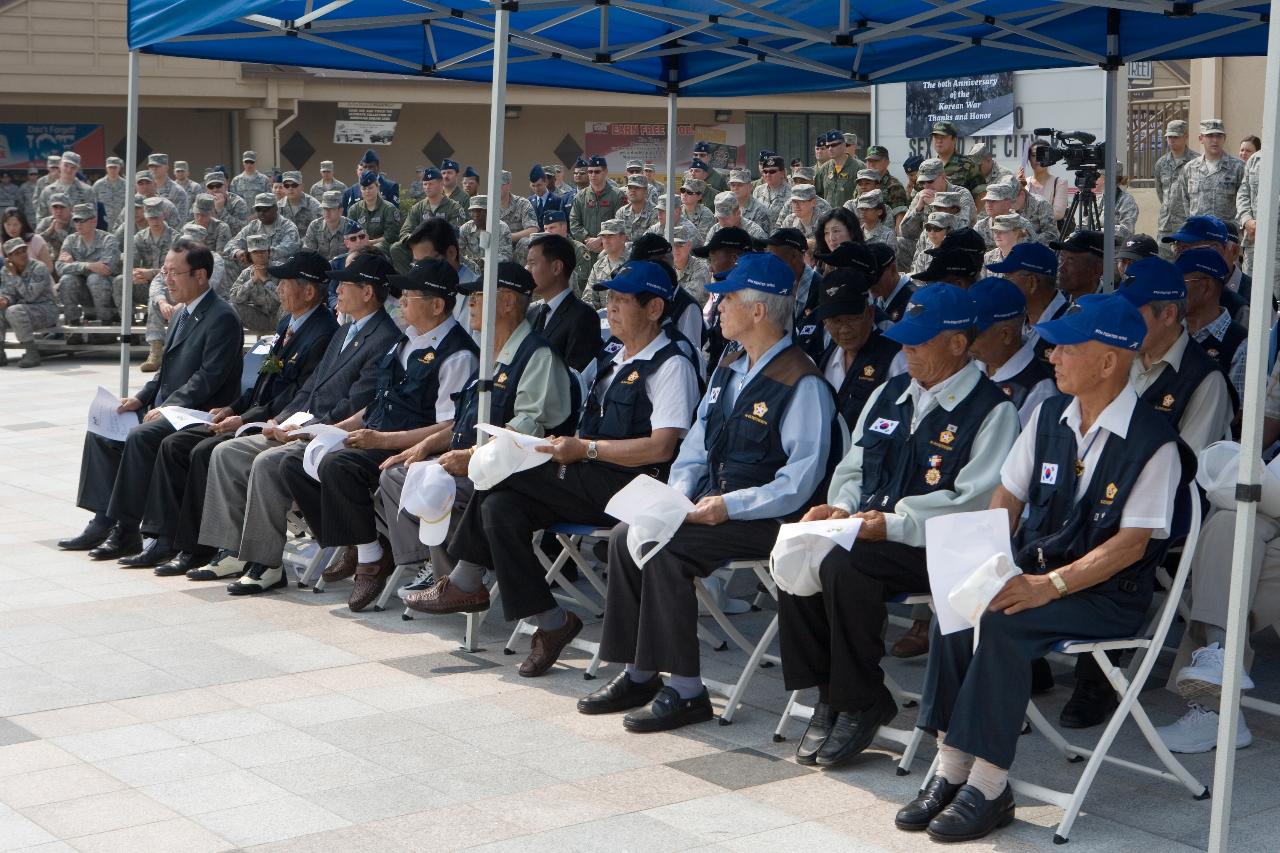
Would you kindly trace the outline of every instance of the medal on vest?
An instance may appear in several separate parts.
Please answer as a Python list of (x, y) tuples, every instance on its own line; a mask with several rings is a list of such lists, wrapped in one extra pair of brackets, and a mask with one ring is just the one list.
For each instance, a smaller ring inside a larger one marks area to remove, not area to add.
[(939, 484), (941, 480), (941, 472), (939, 470), (943, 460), (942, 456), (935, 454), (928, 459), (930, 467), (926, 472), (925, 477), (926, 483), (931, 486), (935, 486)]
[(433, 362), (435, 358), (435, 353), (430, 351), (426, 353), (419, 359), (422, 364), (429, 364)]
[(1175, 402), (1175, 397), (1171, 394), (1166, 394), (1162, 399), (1160, 408), (1165, 411), (1171, 410)]

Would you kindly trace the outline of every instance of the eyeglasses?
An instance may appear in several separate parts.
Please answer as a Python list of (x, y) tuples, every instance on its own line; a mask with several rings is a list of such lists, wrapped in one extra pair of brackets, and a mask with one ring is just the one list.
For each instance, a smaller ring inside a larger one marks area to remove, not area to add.
[(296, 188), (300, 186), (299, 184), (291, 182), (283, 183), (284, 188), (288, 189), (292, 188)]
[(769, 169), (763, 169), (761, 174), (768, 175), (777, 174), (782, 170), (775, 168)]
[(587, 168), (587, 174), (592, 175), (599, 175), (604, 174), (604, 170), (597, 168)]
[(181, 270), (175, 270), (167, 267), (162, 269), (163, 275), (167, 278), (176, 278), (187, 275), (191, 273), (191, 269)]

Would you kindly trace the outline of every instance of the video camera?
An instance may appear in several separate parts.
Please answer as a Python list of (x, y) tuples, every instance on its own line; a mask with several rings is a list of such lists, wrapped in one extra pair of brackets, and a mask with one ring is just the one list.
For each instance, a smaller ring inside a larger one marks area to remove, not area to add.
[(1076, 171), (1088, 170), (1093, 171), (1106, 169), (1106, 157), (1105, 142), (1097, 142), (1094, 135), (1082, 131), (1062, 132), (1052, 128), (1038, 128), (1034, 130), (1036, 136), (1049, 137), (1052, 141), (1049, 147), (1041, 147), (1036, 150), (1036, 159), (1040, 165), (1047, 168), (1059, 162), (1065, 162), (1069, 170)]

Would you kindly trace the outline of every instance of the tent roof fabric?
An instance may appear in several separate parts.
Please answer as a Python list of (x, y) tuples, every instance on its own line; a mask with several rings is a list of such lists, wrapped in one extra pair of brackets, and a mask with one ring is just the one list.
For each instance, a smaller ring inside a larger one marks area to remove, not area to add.
[[(1266, 55), (1268, 4), (1250, 0), (1043, 2), (1010, 0), (708, 0), (506, 0), (511, 13), (507, 83), (642, 94), (714, 97), (846, 89), (862, 85), (1016, 70), (1211, 56)], [(482, 82), (490, 81), (495, 4), (474, 0), (441, 3), (430, 0), (223, 0), (129, 0), (129, 48), (170, 56), (417, 75)]]

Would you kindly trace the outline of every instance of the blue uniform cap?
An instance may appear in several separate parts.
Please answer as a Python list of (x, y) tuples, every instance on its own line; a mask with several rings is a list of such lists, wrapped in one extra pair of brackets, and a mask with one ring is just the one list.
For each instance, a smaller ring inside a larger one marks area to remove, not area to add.
[(461, 173), (462, 177), (479, 179), (479, 175), (472, 166), (468, 165)]
[(597, 283), (592, 287), (596, 290), (611, 290), (628, 294), (651, 293), (669, 302), (674, 297), (675, 285), (672, 279), (660, 265), (651, 261), (629, 261), (616, 272), (613, 278)]
[(1043, 275), (1055, 275), (1057, 268), (1056, 254), (1047, 246), (1038, 242), (1026, 242), (1015, 245), (1003, 261), (986, 265), (989, 272), (1004, 273), (1024, 270)]
[(1047, 342), (1054, 345), (1068, 345), (1084, 343), (1091, 340), (1130, 351), (1138, 351), (1147, 333), (1145, 320), (1133, 304), (1118, 293), (1106, 294), (1090, 294), (1079, 297), (1061, 318), (1034, 325), (1034, 329)]
[(976, 311), (974, 300), (964, 289), (948, 284), (934, 284), (915, 291), (903, 314), (902, 319), (883, 333), (888, 338), (904, 345), (915, 346), (926, 343), (945, 332), (961, 332), (975, 325)]
[(361, 163), (366, 164), (376, 164), (380, 163), (380, 159), (374, 150), (371, 148), (366, 150), (362, 158)]
[(542, 165), (534, 165), (529, 174), (529, 179), (530, 183), (545, 179), (546, 175)]
[(712, 293), (728, 293), (745, 289), (752, 289), (778, 295), (787, 295), (791, 293), (795, 282), (795, 275), (787, 264), (772, 253), (748, 253), (740, 256), (736, 265), (722, 277), (717, 276), (717, 280), (707, 285), (706, 290)]
[(455, 161), (447, 158), (441, 162), (439, 167), (441, 171), (448, 169), (454, 170), (455, 172), (460, 170), (459, 164)]
[(363, 232), (365, 231), (365, 227), (359, 222), (349, 219), (343, 227), (343, 235), (348, 236)]
[(825, 147), (827, 139), (827, 133), (821, 133), (816, 136), (815, 141), (815, 147)]
[(997, 277), (987, 277), (977, 281), (969, 288), (968, 293), (974, 302), (976, 310), (976, 320), (975, 325), (979, 332), (984, 331), (996, 323), (1023, 317), (1026, 309), (1026, 299), (1021, 290), (1010, 281)]
[(825, 136), (825, 140), (827, 144), (836, 143), (845, 143), (844, 133), (836, 129), (832, 129), (827, 132)]
[(440, 170), (434, 167), (427, 167), (422, 170), (422, 181), (433, 180), (442, 180), (442, 175)]
[(378, 174), (372, 171), (366, 171), (361, 175), (359, 183), (361, 187), (371, 186), (378, 183)]
[(573, 168), (588, 168), (588, 162), (585, 157), (579, 156), (574, 160)]
[(543, 220), (544, 224), (560, 222), (567, 223), (568, 221), (567, 214), (561, 210), (553, 210), (549, 211), (545, 211), (543, 215)]
[(1212, 241), (1224, 244), (1228, 242), (1229, 236), (1225, 223), (1217, 217), (1209, 215), (1190, 216), (1178, 232), (1161, 238), (1163, 243)]
[(712, 149), (709, 143), (705, 141), (699, 141), (694, 144), (693, 151), (694, 154), (705, 153), (710, 153)]
[(1198, 247), (1182, 251), (1174, 262), (1176, 269), (1183, 274), (1195, 272), (1202, 272), (1221, 282), (1225, 282), (1231, 276), (1231, 269), (1217, 251), (1208, 247)]
[(1177, 301), (1186, 299), (1186, 287), (1181, 271), (1171, 263), (1161, 258), (1153, 257), (1131, 263), (1126, 271), (1117, 293), (1137, 308), (1155, 301)]
[(710, 168), (706, 162), (699, 158), (696, 157), (691, 160), (690, 168), (693, 169), (695, 168), (710, 172)]
[(591, 157), (587, 163), (588, 168), (599, 168), (608, 169), (607, 158), (597, 155)]

